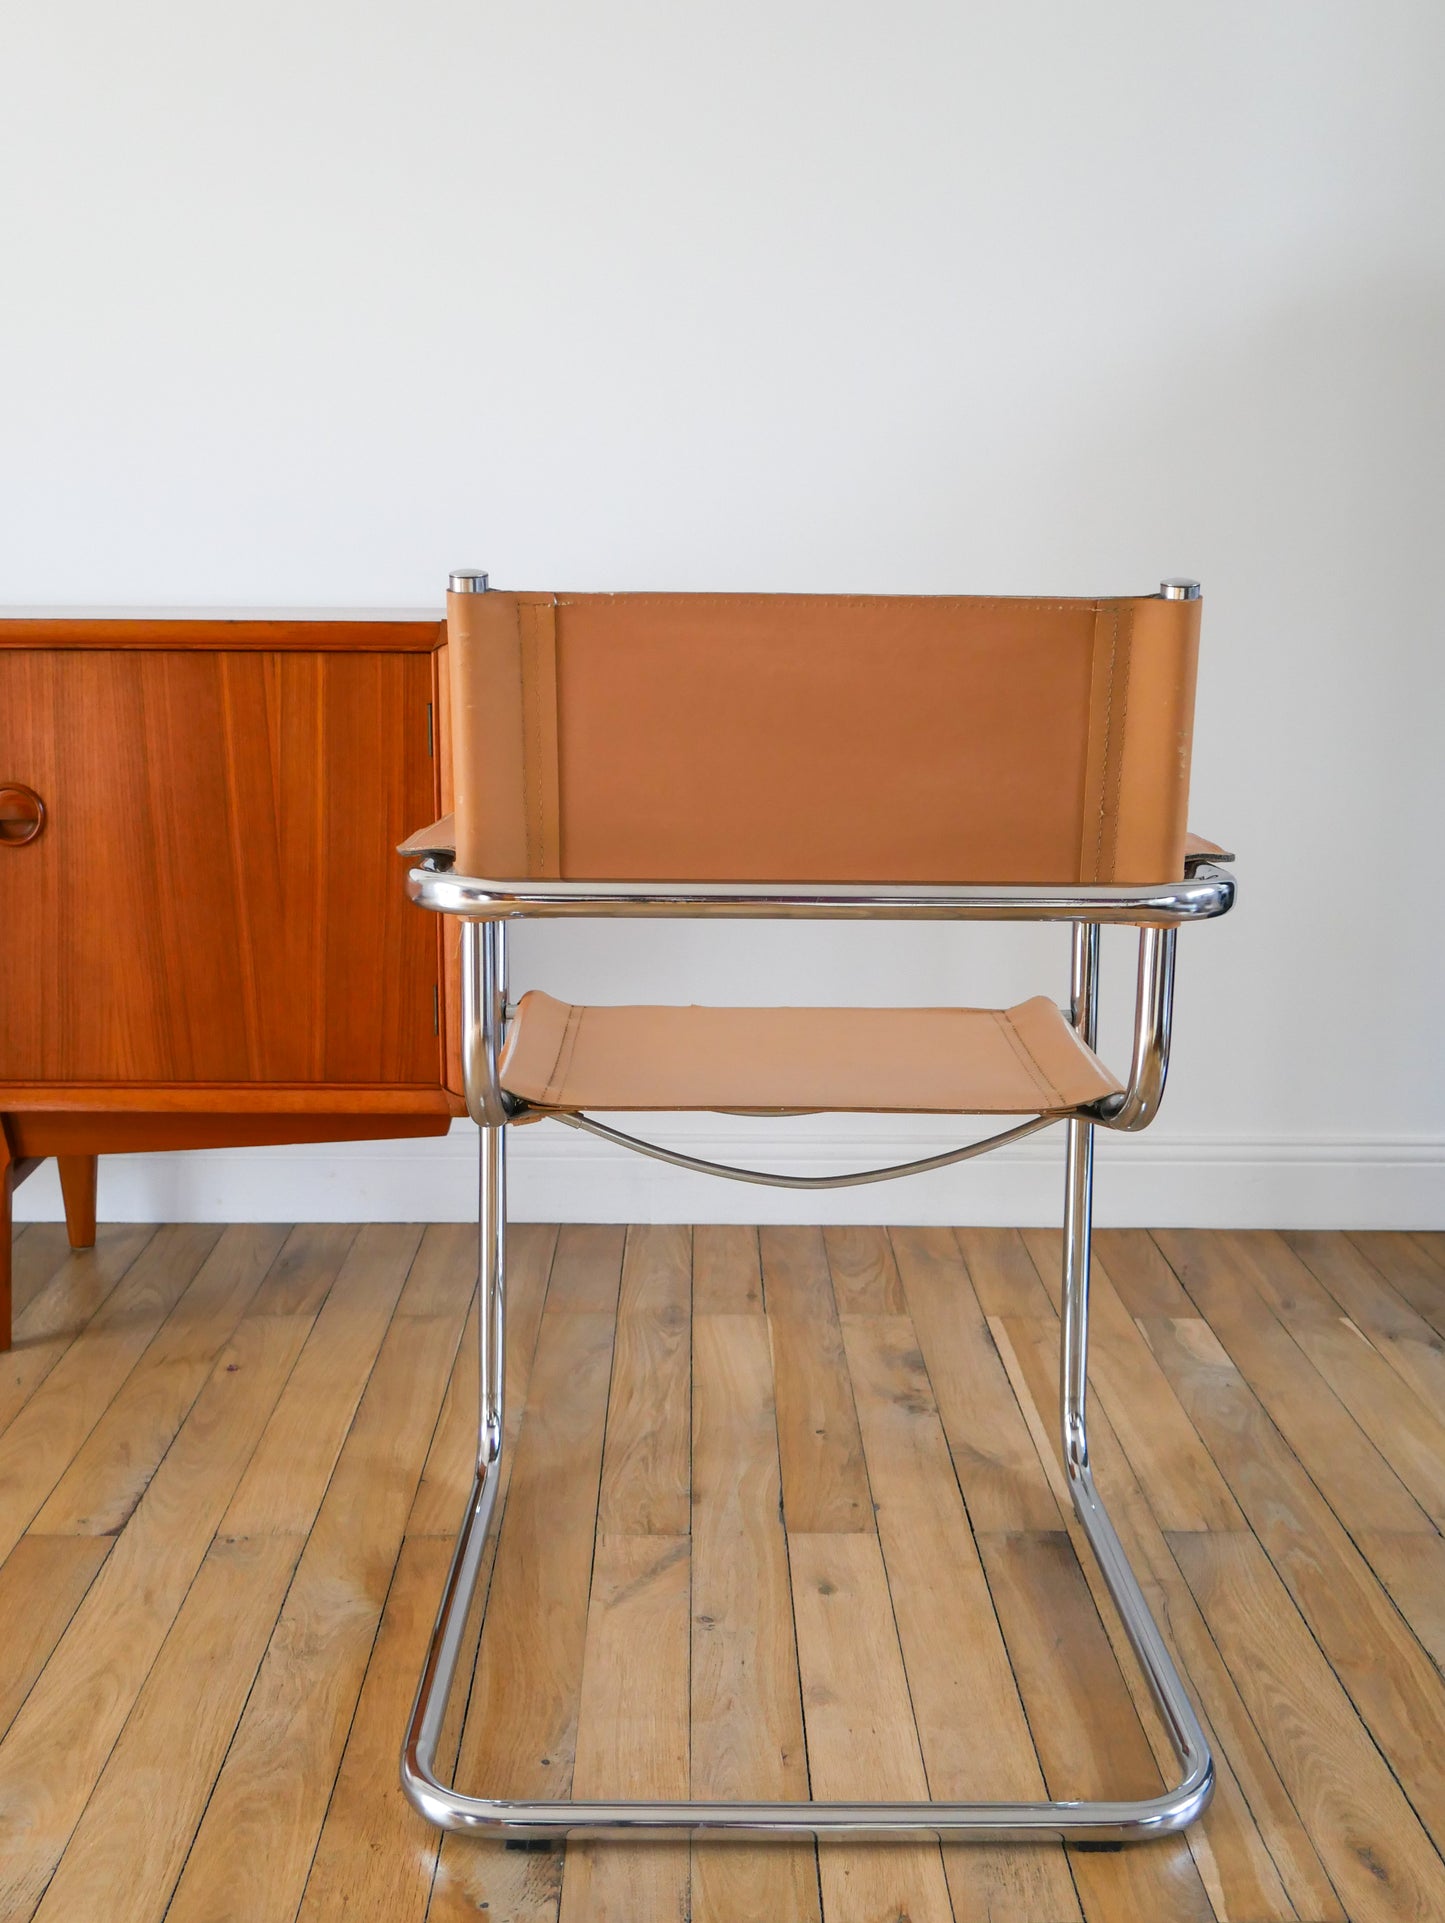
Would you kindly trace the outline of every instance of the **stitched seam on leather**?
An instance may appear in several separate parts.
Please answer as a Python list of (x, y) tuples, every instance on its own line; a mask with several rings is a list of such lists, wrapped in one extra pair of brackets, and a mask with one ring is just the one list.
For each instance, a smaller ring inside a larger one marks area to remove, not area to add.
[(555, 1105), (559, 1100), (573, 1057), (585, 1007), (573, 1005), (569, 1007), (568, 1015), (549, 1076), (544, 1085), (542, 1100), (544, 1104)]
[(535, 658), (537, 650), (535, 604), (519, 604), (518, 611), (523, 720), (523, 802), (528, 874), (541, 875), (545, 868), (544, 831), (541, 792), (542, 744)]
[(1110, 829), (1108, 872), (1111, 877), (1117, 866), (1119, 819), (1122, 806), (1123, 777), (1128, 718), (1129, 694), (1132, 663), (1132, 618), (1124, 635), (1122, 669), (1116, 726), (1117, 747), (1112, 771), (1105, 762), (1106, 798), (1112, 790), (1112, 797), (1107, 812)]
[(549, 699), (545, 707), (539, 702), (538, 727), (542, 750), (542, 775), (546, 783), (545, 793), (539, 782), (539, 803), (541, 811), (543, 873), (561, 875), (561, 830), (560, 753), (558, 735), (555, 604), (547, 603), (543, 617), (544, 643), (547, 671), (544, 679)]
[(562, 875), (561, 834), (560, 756), (558, 736), (558, 689), (556, 643), (556, 603), (554, 597), (538, 605), (538, 687), (546, 689), (546, 702), (539, 697), (535, 705), (539, 763), (537, 787), (540, 828), (540, 872), (544, 875)]
[[(523, 643), (524, 710), (530, 709), (530, 737), (523, 741), (526, 772), (525, 787), (529, 872), (539, 875), (544, 870), (541, 786), (542, 746), (538, 712), (540, 705), (536, 683), (535, 658), (536, 650), (535, 615), (527, 623), (532, 630)], [(531, 684), (531, 701), (525, 699), (529, 679)]]
[(515, 604), (513, 611), (514, 629), (517, 750), (520, 764), (523, 859), (526, 870), (530, 873), (531, 835), (528, 814), (528, 782), (526, 728), (525, 617), (522, 604)]
[(1068, 1105), (1049, 1079), (1015, 1027), (1008, 1010), (990, 1010), (1000, 1031), (1034, 1081), (1049, 1099), (1045, 1105), (1050, 1108)]
[(1092, 880), (1098, 881), (1101, 869), (1104, 828), (1108, 797), (1114, 686), (1117, 657), (1118, 631), (1118, 603), (1113, 605), (1102, 741), (1099, 810), (1096, 834)]

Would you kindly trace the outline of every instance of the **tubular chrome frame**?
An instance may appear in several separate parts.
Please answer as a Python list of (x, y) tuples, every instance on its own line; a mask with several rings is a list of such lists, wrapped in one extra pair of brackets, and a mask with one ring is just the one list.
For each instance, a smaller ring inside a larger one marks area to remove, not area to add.
[(911, 1162), (833, 1176), (802, 1176), (746, 1169), (707, 1160), (651, 1143), (606, 1125), (585, 1114), (549, 1111), (547, 1117), (655, 1159), (712, 1176), (755, 1184), (803, 1190), (815, 1190), (859, 1186), (944, 1168), (982, 1155), (1008, 1143), (1025, 1138), (1061, 1119), (1053, 1114), (1039, 1115), (1008, 1129), (963, 1146)]
[[(487, 1837), (555, 1841), (570, 1837), (722, 1836), (1023, 1841), (1050, 1838), (1099, 1843), (1139, 1842), (1178, 1832), (1201, 1816), (1213, 1793), (1214, 1767), (1206, 1737), (1093, 1482), (1087, 1434), (1087, 1343), (1095, 1127), (1140, 1130), (1156, 1114), (1167, 1076), (1177, 925), (1226, 913), (1235, 900), (1233, 875), (1205, 863), (1185, 882), (1160, 889), (832, 888), (501, 883), (457, 877), (429, 864), (411, 872), (408, 893), (423, 906), (463, 917), (464, 1068), (469, 1112), (480, 1125), (480, 1414), (477, 1469), (417, 1693), (400, 1765), (404, 1792), (422, 1815), (442, 1827)], [(1123, 1801), (1055, 1799), (1024, 1803), (819, 1803), (508, 1800), (466, 1795), (437, 1777), (437, 1752), (497, 1495), (503, 1444), (507, 1126), (526, 1110), (500, 1088), (498, 1064), (507, 1009), (506, 921), (522, 916), (567, 914), (698, 915), (911, 919), (1065, 920), (1073, 923), (1069, 1019), (1087, 1043), (1096, 1039), (1101, 922), (1131, 922), (1140, 932), (1133, 1054), (1128, 1086), (1121, 1094), (1087, 1108), (1031, 1119), (983, 1141), (911, 1164), (836, 1178), (783, 1177), (732, 1169), (644, 1142), (579, 1114), (551, 1117), (680, 1166), (794, 1187), (842, 1185), (946, 1166), (1062, 1120), (1067, 1130), (1060, 1379), (1061, 1451), (1074, 1511), (1098, 1564), (1180, 1766), (1178, 1785), (1153, 1798)]]
[(407, 893), (420, 906), (476, 921), (587, 916), (802, 919), (1003, 920), (1174, 925), (1214, 918), (1233, 906), (1235, 881), (1226, 868), (1200, 861), (1185, 880), (1153, 887), (1080, 885), (1063, 888), (1044, 886), (921, 884), (864, 884), (617, 882), (542, 880), (507, 881), (458, 875), (438, 860), (427, 860), (408, 872)]

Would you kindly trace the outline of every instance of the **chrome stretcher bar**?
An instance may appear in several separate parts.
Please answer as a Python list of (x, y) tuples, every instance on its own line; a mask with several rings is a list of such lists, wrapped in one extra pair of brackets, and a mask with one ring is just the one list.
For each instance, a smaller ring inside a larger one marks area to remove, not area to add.
[[(1105, 1844), (1145, 1841), (1180, 1831), (1203, 1814), (1213, 1791), (1214, 1767), (1205, 1735), (1094, 1485), (1087, 1437), (1087, 1334), (1095, 1125), (1136, 1131), (1156, 1113), (1167, 1073), (1177, 925), (1226, 913), (1235, 900), (1233, 876), (1205, 864), (1183, 882), (1160, 888), (787, 887), (533, 882), (510, 884), (460, 877), (427, 865), (410, 872), (411, 899), (474, 923), (463, 946), (464, 1062), (469, 1110), (481, 1124), (480, 1245), (481, 1404), (477, 1474), (445, 1586), (400, 1763), (404, 1790), (420, 1813), (442, 1827), (484, 1836), (542, 1841), (576, 1837), (707, 1837), (1023, 1841), (1051, 1838)], [(1100, 923), (1139, 924), (1140, 946), (1133, 1057), (1128, 1087), (1106, 1105), (1043, 1117), (1004, 1132), (1004, 1140), (1060, 1120), (1067, 1130), (1060, 1386), (1062, 1454), (1070, 1496), (1179, 1763), (1175, 1787), (1148, 1799), (970, 1803), (539, 1801), (466, 1795), (437, 1776), (437, 1753), (496, 1497), (502, 1455), (505, 1300), (505, 1140), (512, 1109), (496, 1078), (506, 1006), (505, 922), (515, 917), (574, 914), (692, 915), (1069, 921), (1073, 924), (1069, 1018), (1087, 1044), (1096, 1041)]]

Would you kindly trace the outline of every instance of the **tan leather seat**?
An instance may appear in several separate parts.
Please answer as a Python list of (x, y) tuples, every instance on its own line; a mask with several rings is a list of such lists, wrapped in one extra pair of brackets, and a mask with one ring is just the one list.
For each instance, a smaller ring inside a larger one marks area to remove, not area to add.
[(1064, 1110), (1119, 1092), (1120, 1085), (1045, 996), (1006, 1009), (722, 1008), (691, 1006), (574, 1006), (533, 990), (524, 995), (508, 1033), (499, 1073), (504, 1090), (541, 1109), (792, 1111), (802, 1110), (1025, 1114)]

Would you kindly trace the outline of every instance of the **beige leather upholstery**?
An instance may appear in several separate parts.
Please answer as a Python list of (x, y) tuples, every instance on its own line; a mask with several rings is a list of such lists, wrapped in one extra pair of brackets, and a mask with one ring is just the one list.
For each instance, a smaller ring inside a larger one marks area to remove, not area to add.
[(455, 815), (446, 814), (430, 825), (415, 831), (396, 847), (398, 854), (413, 860), (440, 854), (454, 856), (456, 847)]
[(793, 1111), (803, 1110), (1026, 1114), (1067, 1109), (1119, 1091), (1120, 1086), (1047, 998), (1039, 997), (1009, 1009), (733, 1008), (658, 1006), (578, 1007), (534, 990), (523, 996), (509, 1031), (499, 1071), (503, 1088), (535, 1106), (549, 1109)]
[(1237, 857), (1222, 845), (1190, 831), (1185, 838), (1185, 859), (1219, 861), (1227, 864), (1233, 862)]
[[(1200, 604), (1193, 600), (491, 592), (449, 597), (448, 642), (457, 868), (488, 880), (832, 883), (1158, 884), (1182, 878)], [(847, 1110), (1019, 1114), (1068, 1110), (1121, 1087), (1044, 998), (1009, 1009), (742, 1009), (572, 1006), (532, 992), (511, 1023), (500, 1068), (502, 1087), (538, 1109)], [(441, 824), (411, 842), (413, 854), (445, 846)]]
[[(397, 853), (414, 858), (432, 855), (455, 857), (457, 842), (454, 814), (448, 813), (435, 822), (415, 831), (398, 845)], [(1204, 859), (1233, 863), (1236, 857), (1221, 844), (1190, 831), (1186, 834), (1184, 851), (1186, 859)]]
[(1182, 876), (1200, 602), (1143, 597), (1109, 600), (662, 594), (527, 594), (496, 592), (451, 595), (448, 616), (459, 868), (488, 878), (1153, 884)]

